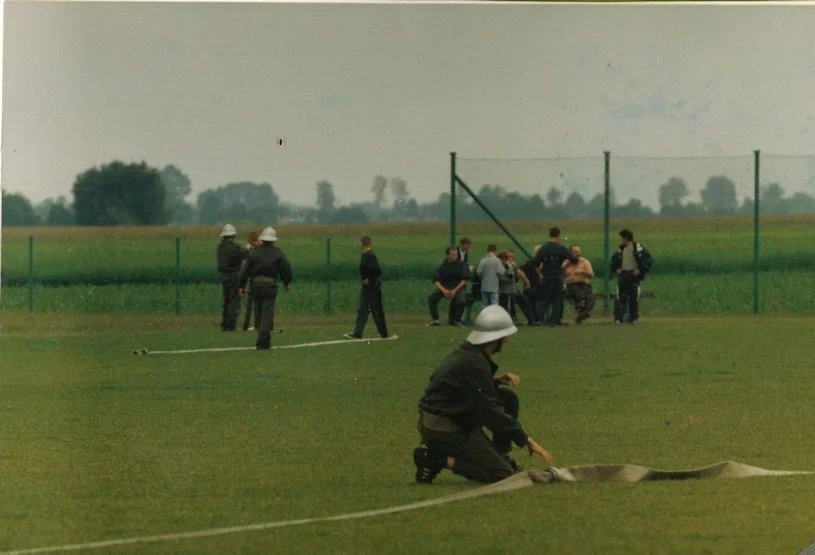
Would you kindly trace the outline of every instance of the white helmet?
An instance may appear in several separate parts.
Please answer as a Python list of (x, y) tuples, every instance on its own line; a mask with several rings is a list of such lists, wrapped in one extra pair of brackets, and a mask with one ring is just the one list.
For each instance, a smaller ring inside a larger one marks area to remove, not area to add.
[(272, 227), (268, 227), (264, 229), (258, 239), (265, 242), (274, 242), (278, 240), (276, 232)]
[(467, 338), (467, 342), (474, 345), (482, 345), (510, 336), (517, 332), (517, 328), (514, 324), (510, 315), (505, 309), (498, 305), (492, 305), (483, 309), (480, 313), (475, 322), (474, 329)]
[(220, 235), (222, 237), (227, 237), (234, 236), (236, 235), (236, 231), (235, 227), (231, 224), (226, 224), (223, 228), (223, 229)]

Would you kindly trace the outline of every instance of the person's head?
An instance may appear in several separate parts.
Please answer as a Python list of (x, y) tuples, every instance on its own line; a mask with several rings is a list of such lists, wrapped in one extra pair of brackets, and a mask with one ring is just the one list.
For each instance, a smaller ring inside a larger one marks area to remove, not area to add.
[(486, 251), (488, 255), (491, 254), (495, 255), (497, 251), (497, 246), (493, 244), (489, 245), (488, 244)]
[(253, 246), (257, 246), (263, 243), (259, 240), (260, 233), (253, 231), (248, 234), (248, 243)]
[(550, 229), (549, 233), (550, 241), (553, 242), (559, 242), (561, 233), (560, 229), (556, 227), (554, 227)]
[(372, 238), (368, 235), (362, 235), (360, 239), (360, 244), (362, 252), (369, 252), (372, 248)]
[(507, 249), (506, 252), (508, 260), (511, 264), (515, 262), (515, 252), (511, 249)]
[(473, 330), (467, 338), (467, 342), (473, 345), (482, 347), (486, 355), (490, 355), (501, 352), (508, 341), (510, 336), (517, 332), (517, 328), (514, 324), (510, 315), (505, 309), (498, 305), (492, 305), (483, 309), (476, 319)]
[(534, 246), (532, 254), (534, 258), (538, 253), (542, 247), (543, 246), (539, 244)]
[(459, 248), (464, 252), (469, 252), (469, 249), (470, 251), (472, 245), (471, 240), (467, 237), (463, 237), (460, 241)]
[(262, 245), (267, 245), (274, 244), (278, 239), (276, 231), (271, 227), (266, 227), (261, 233), (258, 238)]
[(447, 262), (452, 263), (456, 261), (458, 257), (458, 253), (456, 247), (448, 247), (445, 252)]
[(572, 245), (570, 251), (571, 249), (572, 254), (577, 258), (581, 258), (582, 254), (580, 246), (576, 245)]
[(621, 245), (626, 246), (634, 242), (634, 234), (627, 228), (620, 231), (619, 235), (621, 239)]
[(221, 234), (220, 232), (220, 237), (224, 240), (233, 241), (236, 235), (236, 231), (235, 227), (231, 224), (226, 224), (223, 228)]
[(507, 264), (509, 261), (509, 257), (507, 252), (506, 251), (502, 251), (497, 254), (497, 256), (502, 263)]

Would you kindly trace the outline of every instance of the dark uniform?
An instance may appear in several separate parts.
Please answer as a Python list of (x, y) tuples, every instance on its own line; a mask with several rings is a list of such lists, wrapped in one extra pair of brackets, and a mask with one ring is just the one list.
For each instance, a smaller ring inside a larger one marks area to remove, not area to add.
[[(641, 244), (633, 242), (633, 254), (639, 275), (635, 276), (633, 271), (625, 270), (618, 276), (618, 283), (617, 298), (614, 309), (615, 321), (622, 322), (628, 311), (630, 323), (636, 322), (639, 317), (639, 307), (640, 285), (650, 271), (654, 261), (650, 253)], [(612, 257), (610, 267), (613, 276), (617, 270), (622, 269), (624, 264), (623, 258), (625, 246), (620, 246)]]
[[(439, 282), (444, 289), (452, 290), (456, 288), (461, 282), (469, 280), (469, 269), (463, 261), (448, 262), (446, 258), (437, 269), (432, 283)], [(448, 317), (448, 323), (452, 325), (456, 324), (460, 320), (466, 301), (466, 294), (463, 287), (450, 302)], [(437, 288), (428, 298), (428, 303), (431, 317), (434, 322), (439, 319), (438, 304), (444, 296)]]
[(525, 289), (523, 295), (526, 299), (528, 306), (528, 312), (527, 316), (530, 321), (530, 325), (541, 323), (541, 318), (538, 313), (538, 300), (540, 299), (541, 287), (541, 281), (538, 275), (537, 270), (538, 264), (535, 259), (530, 259), (519, 268), (526, 276), (530, 283), (531, 287)]
[[(418, 428), (422, 441), (440, 462), (451, 456), (455, 461), (453, 472), (466, 478), (484, 483), (493, 483), (513, 475), (517, 469), (508, 455), (514, 443), (520, 447), (526, 446), (528, 437), (518, 421), (519, 401), (513, 389), (495, 378), (498, 367), (483, 351), (483, 347), (465, 343), (440, 362), (419, 404), (419, 417)], [(491, 441), (481, 427), (487, 427), (492, 433)]]
[[(245, 317), (242, 329), (244, 331), (248, 331), (253, 316), (254, 292), (253, 281), (250, 277), (249, 282), (249, 288), (246, 292), (246, 304)], [(249, 248), (250, 254), (258, 247), (253, 245)], [(260, 323), (255, 316), (255, 327)], [(244, 264), (248, 264), (248, 257)]]
[(217, 251), (217, 268), (221, 275), (221, 281), (223, 296), (223, 306), (221, 327), (222, 331), (235, 331), (240, 312), (239, 279), (238, 281), (242, 261), (248, 258), (249, 251), (236, 244), (229, 238), (223, 238), (218, 246)]
[(560, 325), (563, 311), (564, 290), (563, 271), (563, 264), (565, 260), (576, 262), (576, 258), (567, 247), (559, 243), (550, 241), (544, 244), (539, 250), (535, 259), (536, 263), (543, 264), (542, 270), (543, 274), (538, 302), (538, 316), (543, 319), (547, 319), (547, 314), (551, 309), (551, 315), (548, 319), (549, 325)]
[(368, 281), (368, 285), (363, 284), (361, 288), (359, 309), (354, 332), (351, 336), (361, 339), (370, 313), (374, 320), (380, 337), (385, 338), (389, 337), (383, 306), (382, 293), (382, 271), (377, 258), (373, 251), (369, 251), (362, 254), (360, 264), (360, 276), (362, 282)]
[(271, 243), (265, 243), (250, 252), (248, 262), (243, 269), (239, 277), (240, 287), (243, 289), (248, 279), (252, 278), (252, 288), (254, 292), (255, 316), (257, 335), (256, 348), (260, 350), (270, 349), (271, 345), (271, 332), (274, 328), (274, 321), (275, 305), (278, 292), (278, 279), (282, 281), (284, 287), (288, 287), (293, 279), (292, 270), (289, 262), (281, 250)]

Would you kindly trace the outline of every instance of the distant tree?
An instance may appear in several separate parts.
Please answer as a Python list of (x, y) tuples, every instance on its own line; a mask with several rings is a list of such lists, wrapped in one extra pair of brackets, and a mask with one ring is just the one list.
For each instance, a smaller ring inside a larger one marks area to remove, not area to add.
[(728, 177), (719, 175), (711, 177), (707, 182), (705, 187), (701, 192), (702, 202), (707, 213), (714, 215), (729, 215), (736, 212), (738, 205), (736, 188), (734, 183)]
[(64, 227), (76, 225), (76, 216), (72, 207), (68, 205), (65, 198), (60, 196), (51, 204), (48, 216), (45, 223), (49, 226)]
[(374, 195), (374, 203), (377, 209), (381, 209), (384, 203), (389, 181), (384, 177), (378, 174), (374, 179), (373, 185), (371, 191)]
[(760, 191), (760, 209), (763, 214), (781, 214), (788, 213), (790, 208), (785, 200), (785, 190), (777, 183), (772, 183)]
[(331, 183), (327, 181), (320, 181), (317, 185), (317, 203), (320, 221), (326, 223), (330, 222), (331, 215), (332, 215), (336, 208), (336, 197)]
[(602, 193), (598, 193), (587, 202), (586, 207), (586, 212), (588, 217), (592, 219), (600, 219), (604, 218), (605, 210), (605, 195)]
[(565, 211), (568, 217), (575, 218), (583, 218), (587, 216), (587, 210), (586, 201), (579, 192), (572, 192), (566, 199), (564, 206)]
[(198, 222), (203, 225), (213, 225), (225, 223), (224, 210), (224, 204), (212, 189), (199, 194), (197, 203), (198, 213)]
[(168, 165), (158, 173), (167, 193), (167, 204), (170, 211), (170, 222), (178, 224), (187, 224), (192, 223), (194, 216), (194, 207), (185, 200), (191, 192), (191, 182), (188, 176), (174, 165)]
[(738, 210), (738, 213), (742, 215), (754, 215), (754, 203), (753, 199), (745, 197), (741, 205)]
[(687, 184), (683, 179), (673, 176), (670, 180), (659, 187), (659, 202), (661, 215), (666, 216), (678, 216), (682, 214), (684, 201), (690, 194)]
[(627, 219), (640, 218), (646, 218), (655, 216), (654, 212), (650, 207), (646, 206), (638, 199), (630, 199), (627, 204), (616, 207), (615, 213), (615, 217)]
[(560, 204), (563, 197), (563, 193), (555, 187), (553, 187), (548, 190), (546, 197), (546, 201), (551, 208)]
[(337, 225), (347, 225), (365, 223), (369, 223), (369, 217), (365, 209), (357, 205), (352, 205), (348, 206), (343, 206), (335, 210), (330, 217), (330, 223)]
[(9, 194), (2, 190), (2, 227), (34, 226), (40, 225), (41, 221), (30, 201), (24, 195), (15, 193)]
[(794, 213), (803, 213), (810, 214), (815, 213), (815, 198), (806, 193), (801, 192), (797, 192), (788, 200), (789, 212)]
[(144, 225), (161, 225), (169, 222), (169, 213), (166, 203), (166, 191), (157, 169), (148, 166), (145, 162), (126, 164), (119, 161), (115, 161), (110, 164), (87, 170), (78, 176), (73, 186), (74, 202), (77, 224), (89, 226)]

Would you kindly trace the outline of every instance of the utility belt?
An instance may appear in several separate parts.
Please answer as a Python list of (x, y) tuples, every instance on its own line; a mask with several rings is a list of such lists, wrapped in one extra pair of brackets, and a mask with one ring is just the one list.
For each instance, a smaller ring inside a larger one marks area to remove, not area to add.
[(278, 281), (274, 278), (266, 276), (256, 276), (251, 278), (251, 282), (252, 286), (276, 286)]
[(437, 416), (420, 409), (419, 412), (419, 428), (434, 432), (457, 433), (462, 431), (458, 425), (450, 419), (446, 417)]

